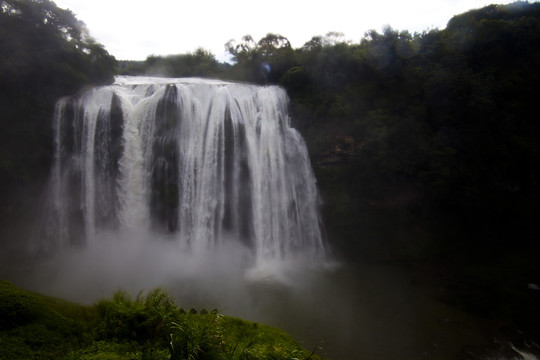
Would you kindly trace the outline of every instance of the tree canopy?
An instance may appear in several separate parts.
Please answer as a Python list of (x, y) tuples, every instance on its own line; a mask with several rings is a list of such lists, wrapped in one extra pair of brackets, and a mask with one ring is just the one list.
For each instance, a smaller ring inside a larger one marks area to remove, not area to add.
[[(71, 94), (88, 85), (97, 85), (112, 82), (115, 70), (115, 59), (105, 50), (103, 46), (90, 37), (84, 23), (77, 19), (71, 11), (58, 8), (51, 0), (0, 0), (0, 64), (0, 107), (2, 131), (0, 135), (0, 187), (4, 199), (16, 189), (43, 178), (48, 170), (52, 153), (51, 120), (55, 102), (59, 97)], [(11, 211), (4, 202), (0, 213)]]

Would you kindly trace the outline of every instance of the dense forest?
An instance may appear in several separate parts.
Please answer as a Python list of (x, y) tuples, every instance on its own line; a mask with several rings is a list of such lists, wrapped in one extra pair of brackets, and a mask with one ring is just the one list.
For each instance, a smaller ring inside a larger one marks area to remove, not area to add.
[(507, 5), (492, 5), (452, 17), (446, 27), (413, 34), (386, 27), (382, 32), (370, 31), (358, 42), (347, 42), (339, 32), (314, 37), (300, 48), (293, 48), (285, 35), (269, 34), (257, 41), (248, 35), (224, 45), (233, 58), (232, 64), (218, 62), (213, 54), (201, 47), (192, 53), (169, 56), (150, 56), (144, 61), (117, 61), (89, 36), (85, 27), (70, 11), (59, 9), (49, 0), (2, 0), (0, 18), (1, 59), (0, 88), (1, 139), (0, 164), (1, 214), (4, 221), (16, 210), (16, 203), (7, 201), (13, 193), (24, 192), (45, 180), (52, 156), (51, 120), (56, 99), (88, 86), (113, 82), (114, 74), (211, 77), (262, 84), (279, 84), (289, 93), (292, 123), (306, 138), (321, 193), (323, 217), (328, 239), (337, 254), (354, 259), (432, 263), (449, 290), (442, 297), (474, 311), (516, 321), (522, 329), (538, 334), (538, 299), (531, 296), (523, 284), (540, 282), (538, 266), (540, 224), (537, 220), (540, 209), (540, 125), (535, 109), (540, 79), (540, 3), (517, 2)]
[[(1, 0), (0, 5), (0, 65), (0, 118), (2, 131), (0, 133), (0, 196), (3, 200), (0, 206), (0, 217), (4, 220), (15, 214), (20, 215), (20, 200), (32, 201), (39, 192), (50, 166), (53, 146), (51, 121), (56, 101), (62, 96), (73, 94), (86, 86), (108, 83), (113, 81), (116, 60), (98, 43), (90, 36), (85, 26), (71, 11), (60, 9), (52, 1)], [(25, 193), (25, 197), (15, 196)]]

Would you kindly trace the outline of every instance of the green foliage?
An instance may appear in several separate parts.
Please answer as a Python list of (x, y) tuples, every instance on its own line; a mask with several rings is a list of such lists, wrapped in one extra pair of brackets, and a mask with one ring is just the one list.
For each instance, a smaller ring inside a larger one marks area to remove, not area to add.
[(116, 73), (120, 75), (129, 75), (133, 76), (145, 74), (145, 61), (118, 60), (117, 65)]
[(0, 217), (3, 221), (5, 216), (16, 211), (12, 207), (14, 202), (6, 201), (18, 190), (25, 189), (24, 193), (33, 200), (35, 195), (28, 190), (29, 186), (42, 182), (48, 171), (52, 152), (52, 133), (50, 123), (53, 113), (55, 103), (60, 96), (71, 95), (85, 86), (109, 83), (113, 80), (115, 60), (104, 48), (90, 37), (83, 23), (75, 17), (71, 11), (58, 8), (51, 0), (0, 0), (0, 62), (2, 66), (0, 70), (0, 123), (2, 130), (0, 137), (0, 196), (5, 200), (0, 207)]
[[(313, 353), (311, 354), (299, 347), (287, 334), (280, 330), (263, 325), (254, 323), (250, 323), (240, 319), (225, 317), (222, 322), (222, 328), (223, 334), (227, 334), (223, 341), (226, 347), (226, 354), (225, 359), (243, 360), (252, 359), (287, 359), (291, 360), (298, 359), (311, 359), (315, 360), (320, 358)], [(233, 343), (232, 339), (235, 339)]]
[(2, 10), (0, 14), (1, 38), (4, 45), (0, 54), (4, 67), (1, 75), (4, 86), (18, 87), (29, 87), (29, 90), (36, 90), (47, 84), (47, 91), (53, 91), (54, 96), (71, 94), (81, 86), (90, 83), (112, 82), (115, 60), (104, 50), (102, 45), (95, 42), (89, 35), (84, 24), (75, 17), (71, 11), (58, 8), (51, 0), (2, 0), (0, 5)]
[(228, 65), (219, 63), (211, 52), (202, 48), (198, 48), (193, 53), (165, 56), (167, 57), (155, 56), (149, 56), (144, 63), (133, 62), (129, 63), (124, 62), (123, 67), (120, 68), (120, 74), (133, 75), (145, 75), (171, 77), (213, 77), (215, 78), (222, 77)]
[(151, 354), (144, 354), (136, 348), (138, 347), (131, 344), (119, 343), (115, 343), (104, 341), (95, 341), (90, 346), (71, 352), (67, 357), (66, 355), (65, 360), (123, 360), (130, 359), (153, 360), (168, 360), (168, 350), (156, 351)]
[(269, 33), (257, 42), (255, 42), (251, 35), (245, 35), (239, 44), (234, 40), (230, 40), (225, 46), (226, 50), (232, 57), (235, 64), (228, 76), (233, 79), (258, 83), (277, 83), (282, 76), (292, 67), (296, 65), (296, 57), (295, 52), (287, 38), (277, 34)]
[(127, 292), (118, 291), (109, 299), (101, 299), (91, 308), (19, 289), (10, 283), (0, 280), (0, 347), (2, 351), (2, 359), (12, 360), (27, 359), (57, 359), (72, 360), (125, 359), (154, 360), (177, 359), (181, 360), (244, 359), (266, 359), (319, 358), (310, 355), (285, 333), (273, 328), (221, 315), (216, 310), (209, 312), (205, 310), (185, 312), (176, 306), (173, 299), (163, 290), (157, 289), (138, 295), (134, 300)]
[(128, 349), (136, 349), (141, 356), (153, 356), (168, 347), (171, 359), (185, 360), (212, 359), (288, 359), (298, 356), (305, 358), (309, 355), (284, 333), (276, 329), (223, 316), (216, 311), (209, 312), (205, 310), (198, 312), (192, 309), (187, 312), (177, 308), (171, 297), (158, 288), (150, 292), (145, 296), (140, 295), (134, 300), (126, 293), (121, 291), (114, 294), (111, 299), (100, 300), (96, 305), (97, 311), (101, 319), (97, 337), (102, 341), (112, 341), (122, 345)]
[(184, 360), (182, 359), (192, 360), (219, 357), (217, 356), (222, 350), (224, 345), (221, 325), (222, 315), (215, 313), (198, 314), (190, 312), (180, 315), (172, 325), (170, 336), (170, 346), (171, 360)]
[(171, 322), (177, 319), (178, 311), (172, 298), (163, 291), (158, 289), (148, 292), (146, 296), (139, 295), (134, 301), (128, 293), (121, 291), (115, 293), (112, 299), (104, 299), (97, 302), (96, 308), (101, 320), (98, 329), (98, 337), (102, 339), (112, 339), (119, 342), (130, 341), (136, 342), (142, 345), (147, 344), (153, 346), (163, 346), (167, 344), (168, 339), (171, 329)]
[(71, 349), (83, 343), (87, 340), (90, 322), (93, 312), (88, 308), (61, 300), (21, 290), (8, 282), (0, 281), (0, 345), (3, 359), (57, 359), (69, 353)]

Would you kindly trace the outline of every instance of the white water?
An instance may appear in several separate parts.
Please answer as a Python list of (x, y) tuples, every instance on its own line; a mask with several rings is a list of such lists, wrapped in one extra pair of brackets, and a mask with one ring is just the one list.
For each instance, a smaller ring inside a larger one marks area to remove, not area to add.
[(273, 86), (263, 87), (210, 80), (131, 77), (118, 77), (113, 85), (89, 90), (77, 96), (60, 100), (57, 105), (55, 119), (55, 157), (40, 244), (41, 249), (48, 250), (95, 242), (105, 233), (128, 234), (134, 230), (149, 234), (148, 242), (157, 237), (172, 239), (184, 252), (201, 254), (234, 242), (250, 249), (251, 263), (261, 267), (279, 261), (323, 258), (325, 251), (321, 234), (316, 184), (305, 145), (299, 133), (291, 127), (287, 111), (288, 99), (283, 89)]

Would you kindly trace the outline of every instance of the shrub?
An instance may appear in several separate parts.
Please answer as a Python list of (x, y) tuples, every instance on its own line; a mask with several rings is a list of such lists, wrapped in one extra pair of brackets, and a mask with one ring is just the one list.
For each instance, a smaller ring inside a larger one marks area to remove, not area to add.
[(172, 330), (170, 336), (170, 345), (171, 360), (191, 360), (215, 358), (215, 355), (223, 351), (224, 342), (223, 341), (223, 334), (221, 326), (222, 315), (217, 313), (198, 314), (190, 311), (189, 313), (183, 314), (179, 317), (177, 321), (172, 323)]

